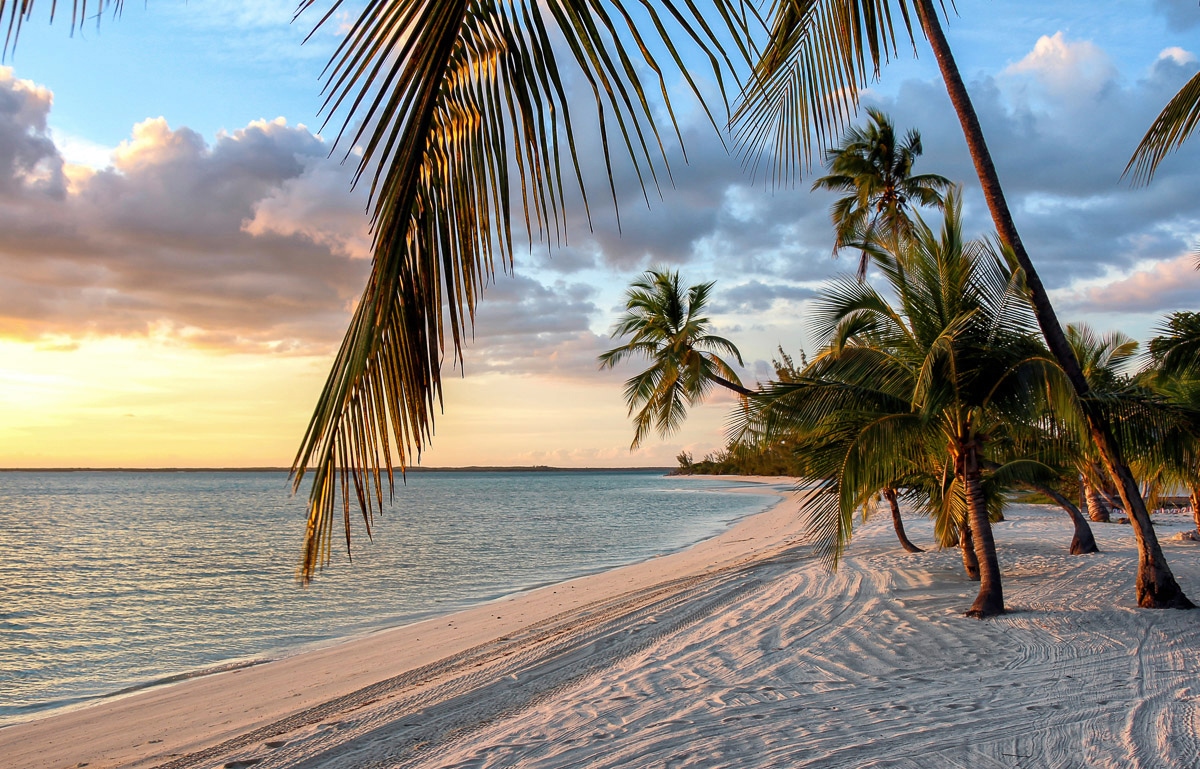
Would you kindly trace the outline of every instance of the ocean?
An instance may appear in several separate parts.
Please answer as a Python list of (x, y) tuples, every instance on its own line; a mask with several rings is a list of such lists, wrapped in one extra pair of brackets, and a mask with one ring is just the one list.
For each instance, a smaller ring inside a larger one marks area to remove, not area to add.
[(777, 498), (765, 495), (720, 493), (740, 484), (714, 479), (678, 479), (651, 472), (485, 472), (413, 473), (397, 487), (396, 500), (373, 524), (374, 542), (357, 525), (351, 563), (338, 529), (333, 561), (308, 588), (295, 581), (305, 514), (304, 495), (291, 496), (285, 472), (52, 471), (0, 472), (0, 725), (156, 683), (291, 654), (309, 647), (456, 610), (522, 590), (674, 551), (716, 534), (735, 519), (767, 509)]

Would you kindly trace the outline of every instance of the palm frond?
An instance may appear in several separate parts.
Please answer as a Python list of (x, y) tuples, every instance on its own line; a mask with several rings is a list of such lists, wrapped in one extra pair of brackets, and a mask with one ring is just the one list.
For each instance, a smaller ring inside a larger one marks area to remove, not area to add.
[(1167, 104), (1153, 122), (1135, 149), (1122, 175), (1133, 172), (1132, 179), (1135, 184), (1148, 184), (1162, 160), (1173, 150), (1178, 148), (1192, 133), (1200, 122), (1200, 73), (1196, 73)]
[[(36, 3), (32, 0), (0, 0), (0, 24), (5, 25), (5, 40), (3, 51), (5, 55), (17, 45), (21, 29), (25, 23), (31, 20), (35, 6), (44, 7), (46, 3)], [(71, 29), (72, 33), (86, 21), (93, 18), (98, 26), (107, 10), (114, 17), (119, 16), (123, 10), (124, 0), (86, 0), (73, 0), (71, 8)], [(50, 0), (49, 18), (53, 23), (58, 11), (58, 0)]]
[(879, 72), (882, 65), (897, 52), (897, 32), (915, 46), (909, 0), (775, 0), (770, 13), (773, 20), (769, 39), (751, 79), (745, 85), (733, 117), (733, 125), (747, 165), (756, 170), (766, 159), (770, 161), (770, 175), (776, 184), (787, 184), (808, 168), (813, 149), (829, 145), (856, 114), (859, 93)]
[[(459, 361), (481, 294), (497, 267), (511, 267), (514, 213), (530, 238), (562, 238), (567, 180), (572, 178), (588, 211), (588, 198), (573, 127), (573, 105), (565, 85), (567, 65), (573, 66), (591, 92), (601, 136), (610, 192), (615, 205), (614, 150), (628, 157), (643, 188), (657, 185), (667, 162), (658, 123), (640, 71), (652, 77), (667, 106), (667, 123), (677, 132), (661, 66), (652, 50), (664, 50), (676, 65), (682, 62), (672, 37), (677, 29), (712, 57), (718, 69), (734, 66), (719, 51), (750, 49), (727, 42), (748, 39), (745, 10), (736, 0), (714, 0), (723, 23), (711, 27), (691, 2), (664, 1), (652, 12), (655, 46), (621, 0), (487, 3), (474, 0), (369, 0), (334, 56), (327, 73), (326, 113), (345, 115), (338, 141), (364, 150), (355, 179), (370, 179), (375, 258), (371, 275), (292, 468), (297, 489), (308, 471), (314, 472), (301, 578), (307, 580), (328, 561), (335, 509), (340, 507), (349, 544), (349, 509), (355, 500), (368, 526), (375, 506), (383, 504), (382, 473), (393, 483), (393, 455), (401, 468), (418, 458), (432, 436), (434, 414), (441, 404), (441, 377), (447, 346)], [(669, 399), (655, 403), (639, 425), (669, 426), (677, 418), (678, 406)], [(325, 23), (342, 4), (337, 0), (319, 23)]]

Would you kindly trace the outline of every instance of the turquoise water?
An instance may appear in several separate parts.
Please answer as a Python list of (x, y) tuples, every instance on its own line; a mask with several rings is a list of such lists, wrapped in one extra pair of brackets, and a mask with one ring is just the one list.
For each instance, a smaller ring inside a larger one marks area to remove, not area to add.
[(276, 472), (0, 472), (0, 724), (176, 676), (284, 654), (300, 647), (450, 611), (516, 591), (672, 551), (713, 535), (737, 518), (766, 509), (775, 497), (718, 492), (739, 484), (707, 479), (674, 479), (653, 472), (412, 473), (391, 507), (375, 522), (373, 543), (360, 535), (349, 563), (343, 546), (313, 585), (300, 589), (294, 579), (305, 512), (304, 498), (289, 496), (286, 474)]

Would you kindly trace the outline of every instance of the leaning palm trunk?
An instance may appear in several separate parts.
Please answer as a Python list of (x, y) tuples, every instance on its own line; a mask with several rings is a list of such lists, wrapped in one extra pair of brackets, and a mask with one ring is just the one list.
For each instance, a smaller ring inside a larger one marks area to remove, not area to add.
[(1191, 488), (1190, 501), (1194, 522), (1197, 528), (1197, 531), (1200, 532), (1200, 486)]
[(1063, 495), (1047, 486), (1040, 484), (1031, 484), (1031, 488), (1043, 494), (1060, 506), (1070, 516), (1074, 529), (1073, 537), (1071, 541), (1069, 552), (1074, 555), (1096, 553), (1100, 552), (1087, 519), (1078, 508)]
[(990, 523), (982, 481), (982, 474), (978, 447), (974, 440), (967, 440), (959, 456), (960, 473), (966, 496), (968, 517), (980, 578), (980, 591), (971, 608), (965, 614), (980, 619), (1005, 612), (998, 559)]
[(923, 549), (917, 546), (908, 539), (901, 516), (899, 508), (896, 490), (890, 487), (884, 489), (882, 493), (889, 504), (893, 526), (898, 539), (902, 547), (906, 552), (913, 553), (917, 553), (924, 552)]
[(1048, 346), (1063, 369), (1080, 399), (1092, 439), (1100, 452), (1103, 465), (1114, 481), (1133, 525), (1139, 553), (1136, 592), (1138, 606), (1150, 608), (1194, 608), (1174, 578), (1160, 547), (1139, 489), (1104, 416), (1091, 407), (1086, 398), (1089, 387), (1058, 320), (1045, 288), (1025, 249), (1014, 224), (976, 114), (937, 16), (933, 0), (914, 0), (919, 20), (929, 41), (960, 123), (999, 237), (1013, 252), (1024, 272), (1035, 314)]
[(1110, 508), (1101, 492), (1090, 484), (1085, 484), (1085, 498), (1089, 516), (1092, 521), (1110, 523)]

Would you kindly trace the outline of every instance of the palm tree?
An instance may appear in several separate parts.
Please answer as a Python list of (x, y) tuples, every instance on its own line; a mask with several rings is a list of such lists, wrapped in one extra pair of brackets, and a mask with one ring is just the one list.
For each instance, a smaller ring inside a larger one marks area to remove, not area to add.
[[(941, 233), (935, 233), (919, 218), (894, 259), (876, 260), (896, 303), (858, 280), (842, 280), (826, 291), (817, 309), (817, 331), (828, 342), (797, 383), (776, 383), (755, 399), (762, 420), (796, 429), (822, 491), (810, 505), (810, 527), (815, 541), (834, 562), (850, 536), (853, 514), (866, 495), (897, 486), (913, 475), (933, 476), (939, 463), (954, 478), (959, 490), (944, 486), (940, 496), (949, 509), (957, 499), (966, 508), (961, 527), (969, 531), (980, 572), (980, 591), (967, 615), (982, 618), (1005, 611), (999, 567), (990, 521), (986, 475), (995, 483), (1027, 477), (1040, 463), (1019, 456), (1027, 425), (1041, 418), (1050, 396), (1062, 390), (1051, 385), (1058, 369), (1037, 339), (1020, 271), (1011, 269), (999, 252), (980, 242), (962, 242), (958, 195), (949, 193)], [(994, 472), (986, 465), (998, 458)]]
[[(1085, 324), (1069, 324), (1066, 329), (1066, 335), (1092, 391), (1099, 393), (1114, 393), (1125, 384), (1120, 368), (1132, 360), (1138, 350), (1138, 342), (1117, 330), (1101, 336)], [(1081, 441), (1078, 469), (1083, 485), (1084, 496), (1090, 519), (1097, 522), (1109, 522), (1111, 507), (1109, 488), (1111, 484), (1100, 462), (1099, 454), (1086, 438)]]
[(626, 293), (625, 313), (614, 326), (611, 337), (630, 337), (629, 341), (600, 355), (600, 369), (612, 368), (630, 356), (639, 355), (651, 361), (649, 368), (629, 379), (625, 385), (625, 396), (631, 416), (636, 411), (634, 437), (630, 448), (636, 450), (652, 427), (663, 437), (674, 432), (686, 417), (687, 407), (700, 403), (715, 383), (736, 393), (744, 400), (754, 392), (742, 386), (736, 372), (718, 353), (730, 354), (742, 366), (741, 354), (731, 341), (710, 333), (710, 320), (703, 315), (714, 282), (698, 284), (683, 291), (678, 271), (650, 269), (634, 281)]
[(1139, 553), (1135, 595), (1140, 606), (1162, 608), (1193, 608), (1172, 574), (1157, 539), (1144, 500), (1102, 410), (1088, 400), (1089, 385), (1069, 345), (1046, 290), (1016, 228), (975, 111), (938, 18), (935, 0), (890, 0), (881, 3), (862, 0), (792, 0), (775, 4), (771, 35), (735, 114), (739, 136), (752, 163), (759, 163), (769, 147), (775, 146), (774, 179), (786, 181), (796, 173), (798, 160), (807, 163), (814, 144), (824, 144), (828, 135), (842, 126), (857, 107), (860, 92), (892, 55), (898, 55), (894, 20), (899, 20), (915, 50), (914, 19), (929, 43), (962, 128), (999, 239), (1012, 254), (1024, 273), (1038, 325), (1048, 346), (1083, 405), (1088, 428), (1105, 469), (1113, 479), (1133, 525)]
[[(836, 232), (834, 251), (865, 241), (876, 240), (887, 242), (912, 234), (912, 225), (909, 213), (911, 206), (943, 206), (942, 193), (950, 188), (952, 182), (936, 174), (912, 175), (913, 163), (922, 153), (920, 133), (911, 128), (899, 143), (891, 119), (879, 109), (867, 108), (869, 123), (865, 128), (851, 127), (843, 136), (840, 145), (826, 151), (826, 162), (830, 173), (814, 181), (812, 190), (822, 189), (844, 193), (832, 206), (830, 212)], [(868, 251), (863, 249), (857, 271), (860, 280), (865, 277), (869, 259)]]

